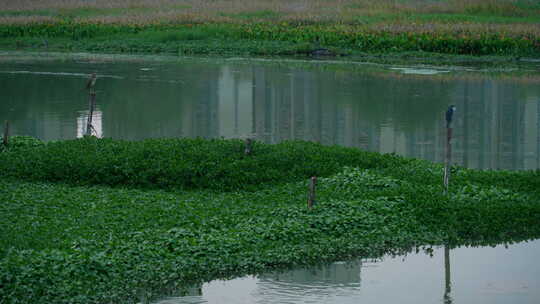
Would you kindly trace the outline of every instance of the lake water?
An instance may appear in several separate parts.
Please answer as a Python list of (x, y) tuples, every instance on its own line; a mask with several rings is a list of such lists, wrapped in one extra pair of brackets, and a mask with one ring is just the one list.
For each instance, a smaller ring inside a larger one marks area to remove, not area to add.
[(257, 276), (251, 276), (225, 281), (213, 281), (187, 291), (187, 295), (163, 298), (154, 304), (245, 304), (296, 303), (326, 304), (330, 303), (395, 304), (425, 304), (429, 303), (460, 304), (536, 304), (540, 303), (540, 240), (515, 244), (506, 247), (502, 245), (494, 247), (465, 247), (453, 249), (442, 248), (434, 249), (432, 257), (424, 252), (395, 257), (388, 256), (375, 260), (360, 259), (347, 262), (338, 262), (326, 266), (298, 269), (280, 273), (273, 273)]
[(87, 92), (83, 89), (90, 73), (97, 72), (97, 107), (93, 119), (94, 133), (99, 136), (133, 140), (158, 137), (252, 138), (269, 143), (292, 139), (300, 139), (354, 147), (386, 153), (394, 152), (401, 155), (440, 162), (444, 160), (445, 125), (444, 112), (451, 103), (457, 106), (453, 127), (454, 136), (452, 158), (455, 163), (471, 168), (520, 170), (540, 168), (540, 63), (530, 63), (511, 69), (377, 65), (348, 62), (331, 62), (300, 60), (227, 59), (129, 56), (68, 55), (25, 55), (0, 52), (0, 121), (10, 120), (13, 134), (34, 136), (46, 140), (66, 139), (80, 137), (85, 133), (88, 110)]

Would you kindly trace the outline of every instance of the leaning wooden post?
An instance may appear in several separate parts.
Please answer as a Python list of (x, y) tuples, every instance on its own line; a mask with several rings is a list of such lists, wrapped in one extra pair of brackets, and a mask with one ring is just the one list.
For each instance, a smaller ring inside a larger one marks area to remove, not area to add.
[(87, 121), (86, 135), (89, 136), (93, 135), (92, 134), (93, 125), (92, 124), (93, 114), (95, 106), (95, 102), (96, 94), (93, 90), (89, 94), (89, 113)]
[(313, 176), (310, 180), (309, 191), (307, 205), (310, 210), (315, 204), (316, 202), (316, 189), (317, 177)]
[(6, 120), (5, 123), (3, 137), (3, 145), (7, 147), (9, 142), (9, 121)]
[(245, 141), (245, 145), (244, 154), (246, 155), (250, 155), (252, 151), (252, 139), (248, 138)]

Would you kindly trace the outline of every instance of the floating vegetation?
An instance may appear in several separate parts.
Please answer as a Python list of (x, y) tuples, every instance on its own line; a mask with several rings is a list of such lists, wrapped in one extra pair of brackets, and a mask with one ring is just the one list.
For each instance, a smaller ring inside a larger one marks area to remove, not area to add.
[[(92, 138), (44, 143), (33, 139), (12, 137), (15, 144), (0, 154), (0, 234), (0, 297), (4, 303), (137, 303), (142, 298), (151, 299), (164, 291), (213, 279), (323, 262), (355, 256), (375, 257), (387, 252), (398, 252), (418, 246), (444, 244), (494, 244), (540, 237), (540, 177), (537, 172), (478, 171), (456, 167), (448, 197), (442, 194), (442, 166), (425, 161), (367, 152), (341, 147), (328, 147), (306, 142), (291, 142), (275, 145), (254, 142), (249, 156), (244, 153), (243, 142), (237, 140), (159, 139), (136, 142)], [(306, 205), (308, 176), (320, 176), (317, 189), (317, 204), (309, 210)]]
[(38, 181), (57, 181), (86, 185), (90, 184), (117, 185), (156, 188), (206, 189), (227, 190), (253, 189), (261, 185), (286, 183), (314, 175), (327, 176), (337, 172), (344, 165), (351, 164), (367, 168), (377, 166), (379, 161), (385, 158), (397, 158), (392, 156), (384, 156), (371, 152), (360, 152), (351, 148), (340, 149), (304, 142), (286, 142), (275, 145), (268, 145), (257, 142), (253, 147), (253, 152), (248, 156), (244, 154), (244, 142), (239, 140), (171, 139), (152, 139), (136, 142), (89, 137), (81, 139), (53, 142), (40, 147), (23, 150), (15, 149), (0, 156), (0, 175)]

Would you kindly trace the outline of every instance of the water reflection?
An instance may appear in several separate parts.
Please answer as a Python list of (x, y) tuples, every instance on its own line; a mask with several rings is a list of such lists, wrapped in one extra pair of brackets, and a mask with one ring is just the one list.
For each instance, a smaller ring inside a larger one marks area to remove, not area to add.
[(307, 299), (316, 298), (318, 302), (328, 303), (341, 298), (345, 298), (349, 296), (352, 290), (356, 290), (360, 289), (361, 281), (361, 272), (362, 260), (346, 262), (340, 262), (324, 266), (314, 267), (307, 269), (298, 269), (282, 273), (275, 273), (258, 276), (257, 289), (250, 294), (256, 298), (258, 303), (275, 303), (277, 298), (281, 299), (285, 302), (302, 303)]
[(227, 281), (213, 281), (203, 285), (200, 295), (169, 297), (156, 302), (156, 304), (213, 303), (382, 303), (390, 303), (505, 303), (536, 304), (540, 298), (540, 267), (537, 262), (540, 251), (540, 239), (532, 242), (515, 244), (505, 248), (505, 246), (449, 249), (449, 247), (437, 248), (430, 254), (420, 253), (394, 257), (388, 256), (374, 260), (364, 259), (346, 263), (340, 262), (321, 267), (298, 269), (282, 273), (272, 273), (255, 277), (251, 276)]
[[(98, 137), (103, 137), (103, 129), (102, 118), (103, 112), (98, 109), (92, 112), (92, 116), (91, 135)], [(87, 130), (88, 126), (87, 126), (89, 111), (80, 111), (77, 120), (77, 133), (76, 138), (80, 138), (87, 134)]]
[(15, 134), (33, 135), (46, 140), (76, 137), (80, 135), (79, 117), (86, 108), (86, 97), (81, 88), (90, 72), (95, 70), (106, 79), (96, 84), (101, 136), (134, 140), (152, 137), (251, 137), (270, 143), (291, 139), (300, 139), (354, 147), (386, 153), (393, 152), (407, 156), (443, 162), (445, 136), (444, 112), (449, 104), (455, 104), (459, 111), (455, 114), (453, 157), (454, 162), (471, 168), (520, 169), (540, 168), (540, 134), (539, 130), (540, 108), (540, 88), (538, 78), (470, 72), (459, 72), (405, 74), (391, 67), (344, 70), (331, 66), (305, 68), (256, 64), (190, 62), (178, 64), (164, 64), (157, 62), (115, 63), (80, 63), (67, 61), (59, 62), (5, 63), (0, 66), (0, 89), (3, 93), (0, 105), (0, 120), (10, 119)]
[(444, 246), (444, 258), (445, 280), (445, 290), (443, 298), (443, 300), (445, 304), (452, 304), (453, 300), (451, 296), (451, 279), (450, 258), (450, 250), (449, 246)]

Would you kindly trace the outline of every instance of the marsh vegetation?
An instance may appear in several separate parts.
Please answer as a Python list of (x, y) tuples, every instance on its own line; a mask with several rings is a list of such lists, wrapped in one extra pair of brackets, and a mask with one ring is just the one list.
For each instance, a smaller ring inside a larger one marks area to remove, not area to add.
[(155, 21), (216, 22), (233, 22), (242, 23), (259, 20), (282, 21), (289, 21), (301, 23), (317, 23), (325, 21), (335, 23), (364, 23), (379, 24), (391, 22), (396, 23), (407, 21), (443, 23), (456, 22), (488, 23), (493, 24), (538, 22), (538, 15), (540, 11), (540, 5), (534, 0), (385, 0), (378, 1), (360, 0), (299, 0), (291, 1), (279, 0), (257, 1), (235, 0), (200, 1), (186, 0), (121, 0), (112, 2), (103, 0), (89, 1), (80, 0), (70, 1), (56, 1), (52, 0), (38, 1), (4, 1), (0, 8), (3, 23), (43, 21), (58, 21), (66, 19), (73, 19), (77, 21), (117, 23), (117, 22), (142, 23)]
[[(90, 138), (58, 142), (42, 143), (34, 139), (13, 137), (11, 146), (0, 154), (0, 201), (0, 230), (2, 234), (0, 257), (0, 297), (8, 303), (70, 303), (137, 302), (143, 293), (148, 300), (162, 291), (218, 278), (317, 263), (355, 256), (373, 257), (425, 245), (493, 244), (535, 238), (540, 234), (538, 220), (540, 216), (538, 172), (479, 171), (456, 167), (449, 197), (442, 194), (442, 166), (428, 162), (334, 146), (327, 147), (305, 142), (288, 142), (278, 145), (255, 143), (252, 155), (246, 156), (238, 140), (153, 140), (129, 142)], [(306, 207), (307, 178), (312, 175), (320, 176), (316, 204), (311, 210)]]
[(12, 2), (4, 3), (0, 16), (0, 37), (4, 38), (0, 48), (50, 47), (54, 49), (120, 52), (163, 52), (185, 54), (230, 54), (275, 55), (308, 54), (321, 47), (330, 49), (332, 53), (341, 55), (365, 52), (392, 53), (418, 51), (451, 54), (524, 56), (537, 57), (540, 51), (539, 10), (538, 2), (526, 0), (468, 1), (459, 0), (437, 1), (368, 1), (364, 0), (316, 1), (169, 1), (127, 1), (103, 2), (76, 1), (64, 2), (46, 1)]

